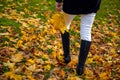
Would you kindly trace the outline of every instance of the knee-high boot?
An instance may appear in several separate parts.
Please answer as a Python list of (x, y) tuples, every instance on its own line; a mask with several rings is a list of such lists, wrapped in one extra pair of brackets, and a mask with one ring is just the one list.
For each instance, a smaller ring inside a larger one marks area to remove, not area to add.
[(61, 32), (62, 42), (64, 54), (64, 63), (66, 63), (66, 64), (70, 62), (71, 61), (70, 52), (70, 45), (69, 32), (64, 31), (66, 32), (63, 34)]
[(78, 59), (78, 63), (76, 71), (78, 75), (82, 75), (84, 72), (84, 66), (87, 58), (87, 54), (88, 55), (91, 43), (91, 41), (81, 40), (80, 54), (79, 55)]

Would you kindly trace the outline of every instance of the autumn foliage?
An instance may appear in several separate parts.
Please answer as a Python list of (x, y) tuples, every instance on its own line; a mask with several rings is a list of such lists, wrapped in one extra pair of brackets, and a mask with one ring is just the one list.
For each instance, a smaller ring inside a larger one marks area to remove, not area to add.
[[(70, 48), (72, 58), (71, 62), (67, 65), (66, 66), (63, 62), (63, 53), (61, 41), (60, 31), (63, 32), (66, 30), (64, 21), (63, 17), (64, 15), (53, 12), (47, 8), (49, 10), (38, 13), (40, 12), (36, 12), (43, 9), (36, 7), (32, 7), (33, 8), (35, 12), (30, 11), (31, 7), (31, 6), (28, 5), (29, 1), (30, 0), (25, 0), (22, 2), (17, 1), (14, 4), (14, 0), (10, 0), (2, 1), (0, 0), (0, 8), (3, 7), (1, 10), (0, 15), (0, 80), (85, 80), (119, 80), (120, 78), (120, 38), (119, 33), (120, 33), (119, 29), (120, 23), (119, 18), (117, 15), (110, 13), (105, 17), (100, 18), (95, 20), (92, 30), (92, 45), (87, 59), (85, 72), (84, 75), (80, 76), (76, 75), (76, 67), (78, 59), (79, 51), (80, 39), (79, 24), (79, 20), (73, 20), (70, 31), (70, 36), (71, 50)], [(46, 0), (43, 0), (42, 4), (45, 5), (53, 5), (53, 3), (46, 4)], [(120, 15), (120, 10), (114, 10), (117, 11)], [(3, 5), (6, 4), (11, 3), (9, 5), (5, 6)], [(27, 6), (28, 7), (23, 7), (23, 6)], [(17, 8), (20, 7), (19, 9)], [(43, 18), (45, 17), (46, 19)]]
[(53, 27), (53, 29), (59, 31), (63, 33), (66, 31), (67, 31), (66, 25), (65, 22), (65, 14), (63, 13), (57, 13), (53, 15), (52, 18), (52, 20), (51, 18), (49, 22)]

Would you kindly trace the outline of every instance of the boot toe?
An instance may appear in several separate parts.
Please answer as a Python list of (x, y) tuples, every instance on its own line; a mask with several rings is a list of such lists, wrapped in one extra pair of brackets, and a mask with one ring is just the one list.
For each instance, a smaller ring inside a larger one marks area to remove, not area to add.
[(77, 67), (76, 72), (78, 75), (82, 75), (84, 72), (84, 68), (82, 67)]
[(65, 59), (64, 57), (64, 63), (68, 64), (71, 60), (71, 58), (70, 57), (66, 57)]

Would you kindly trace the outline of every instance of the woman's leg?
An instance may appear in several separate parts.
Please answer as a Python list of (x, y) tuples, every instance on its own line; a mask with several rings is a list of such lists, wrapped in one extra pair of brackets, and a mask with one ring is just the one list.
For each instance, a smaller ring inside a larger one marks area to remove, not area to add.
[(72, 21), (76, 15), (72, 15), (65, 13), (65, 16), (66, 26), (68, 30), (70, 29), (70, 25)]
[[(64, 31), (66, 32), (65, 33), (61, 33), (62, 41), (63, 48), (64, 54), (64, 63), (66, 63), (66, 64), (70, 62), (71, 61), (70, 52), (70, 43), (69, 36), (69, 32)], [(69, 31), (71, 22), (72, 21), (75, 16), (76, 15), (70, 15), (65, 13), (66, 25), (66, 26)]]
[(80, 30), (82, 31), (80, 31), (81, 37), (82, 40), (91, 41), (91, 32), (92, 24), (93, 24), (96, 13), (92, 13), (88, 14), (85, 14), (81, 16)]
[(88, 55), (91, 43), (91, 32), (92, 24), (93, 24), (96, 13), (89, 13), (91, 14), (86, 14), (81, 16), (81, 22), (80, 26), (81, 32), (80, 31), (81, 36), (81, 40), (80, 51), (78, 59), (78, 65), (76, 71), (78, 75), (82, 75), (84, 72), (84, 66), (87, 58), (87, 54)]

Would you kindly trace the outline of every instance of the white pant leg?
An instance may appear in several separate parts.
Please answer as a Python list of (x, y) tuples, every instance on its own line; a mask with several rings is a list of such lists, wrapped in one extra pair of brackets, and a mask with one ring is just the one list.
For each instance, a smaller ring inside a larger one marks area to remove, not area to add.
[(69, 31), (71, 22), (73, 20), (76, 15), (72, 15), (68, 14), (65, 13), (66, 25), (66, 26)]
[(81, 39), (84, 40), (91, 41), (91, 32), (92, 24), (93, 24), (96, 13), (89, 13), (91, 14), (87, 14), (81, 15), (81, 20), (80, 27), (80, 31)]

